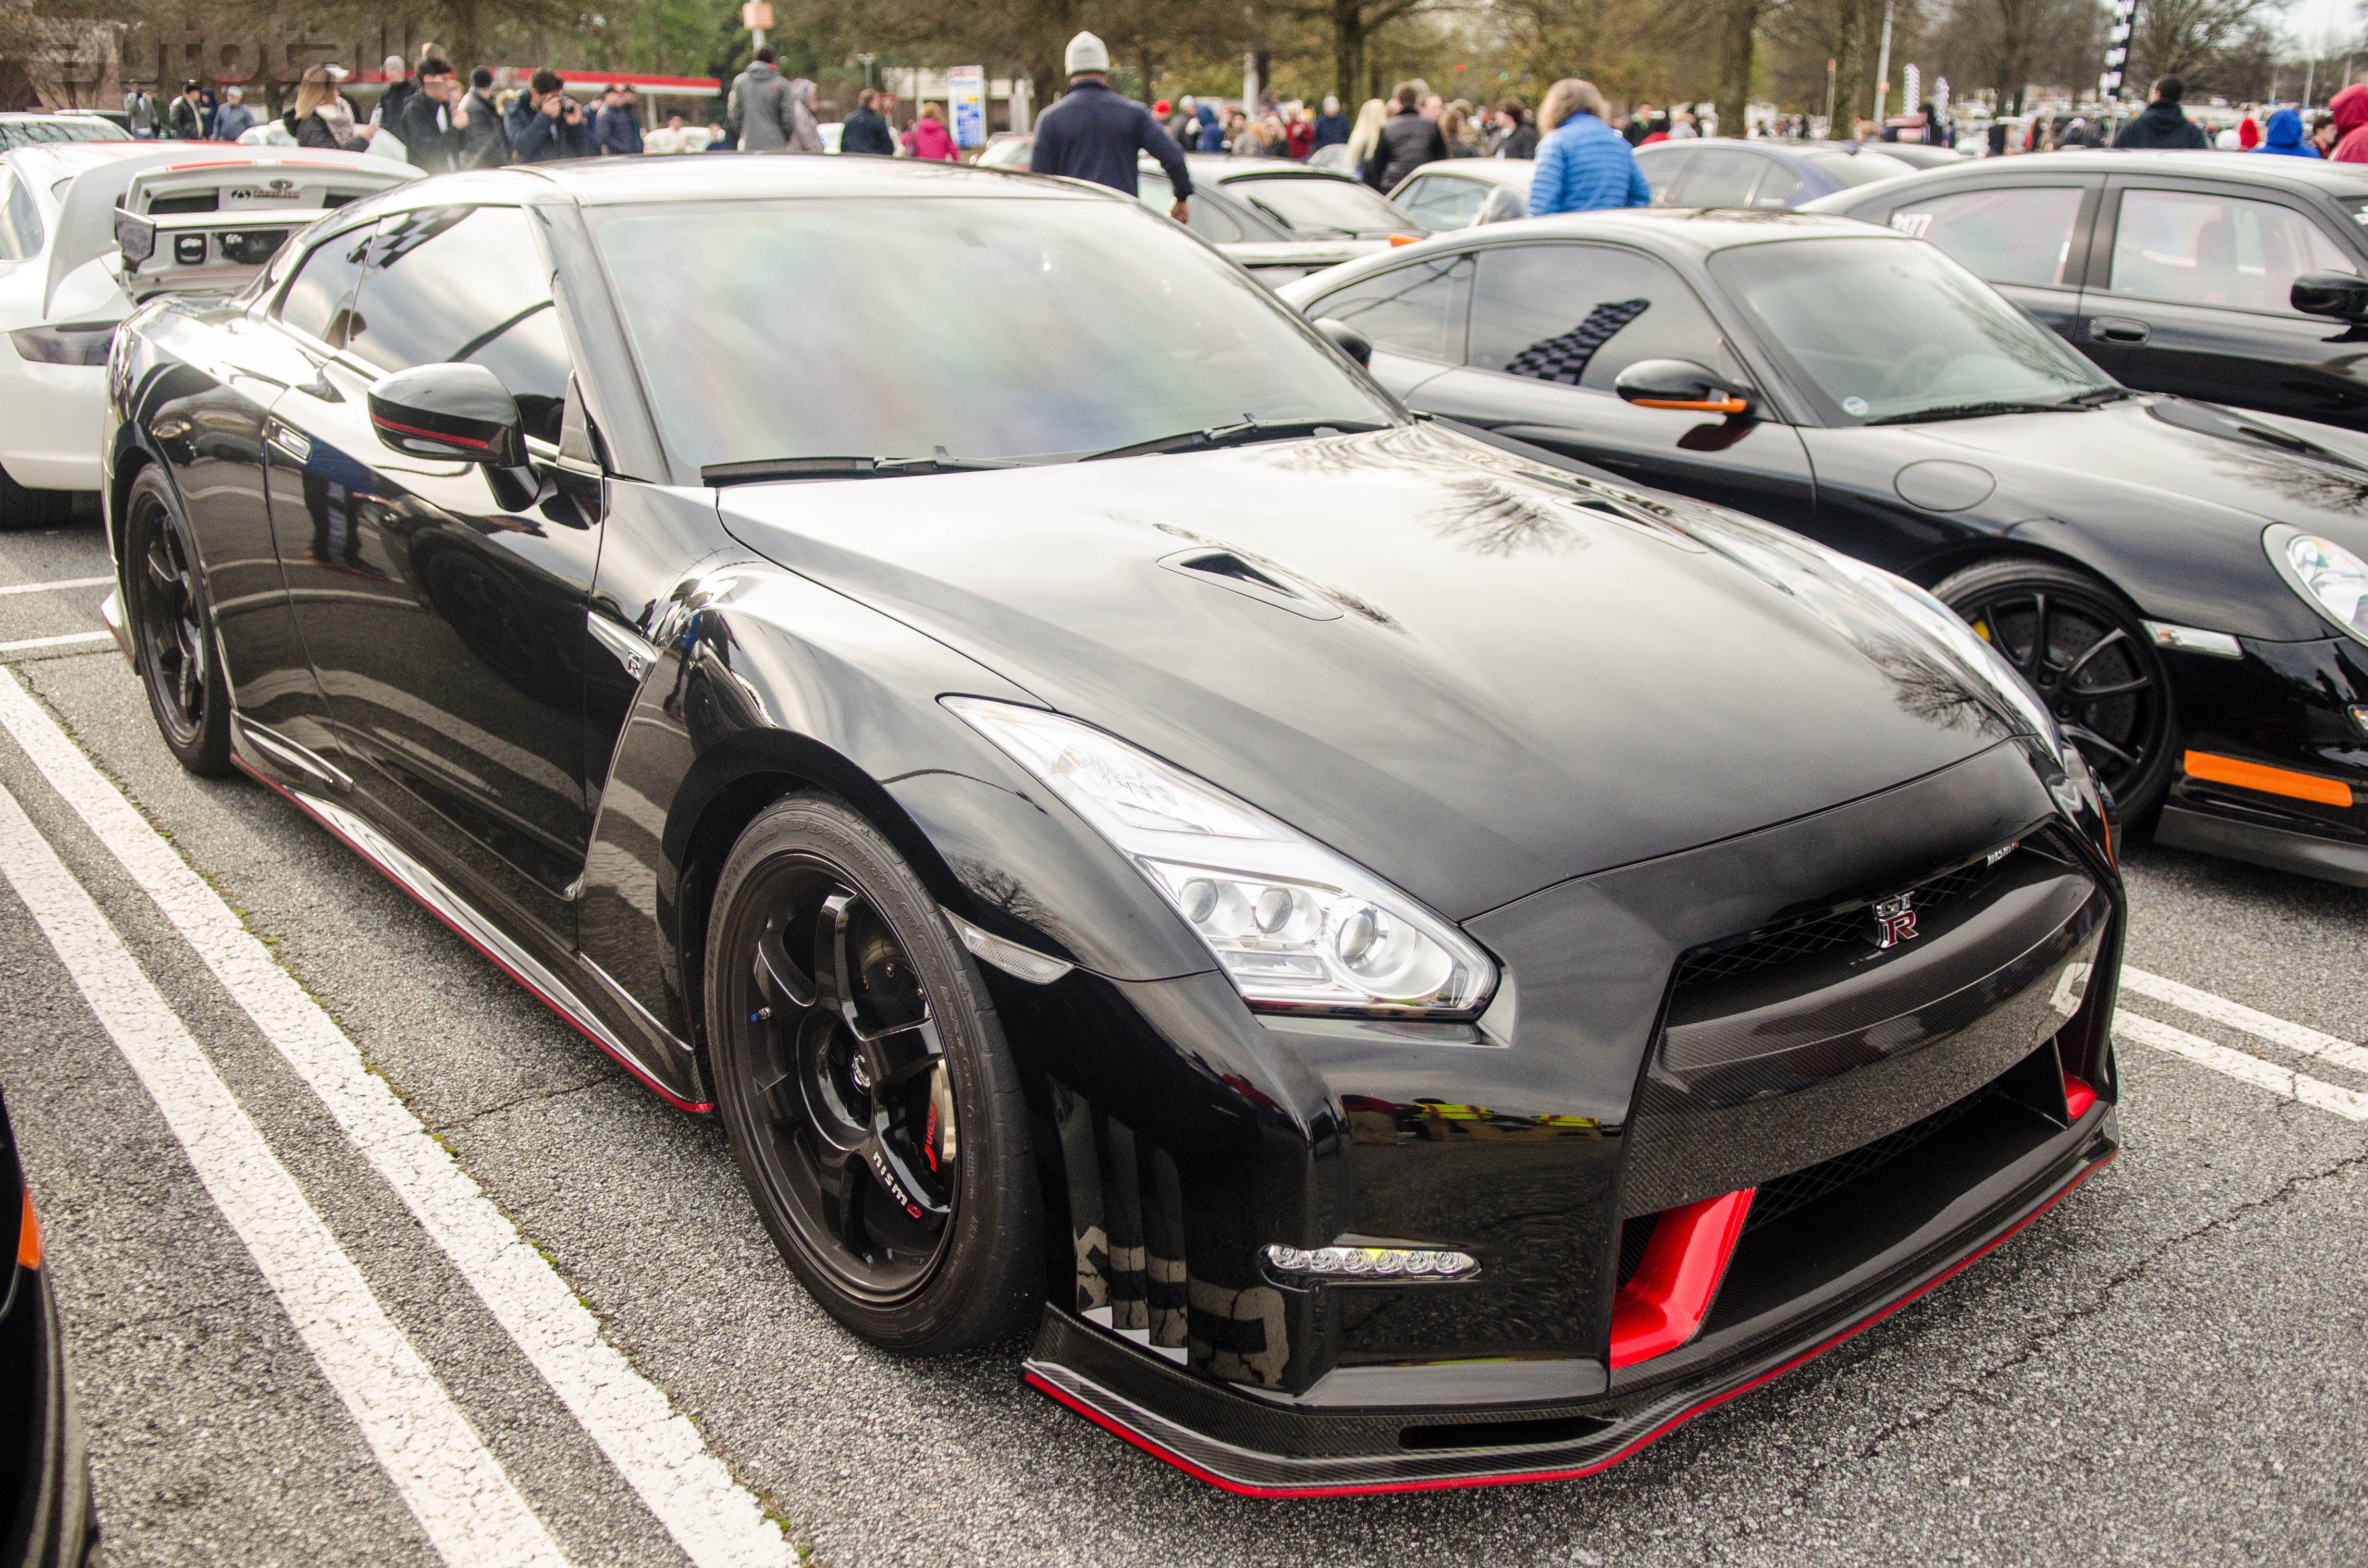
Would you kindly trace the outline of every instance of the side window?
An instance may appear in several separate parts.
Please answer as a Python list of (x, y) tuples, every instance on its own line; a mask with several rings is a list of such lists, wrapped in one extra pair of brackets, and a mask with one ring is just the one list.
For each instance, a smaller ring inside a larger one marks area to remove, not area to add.
[(1671, 195), (1672, 202), (1688, 207), (1732, 208), (1748, 206), (1762, 172), (1771, 164), (1755, 153), (1737, 148), (1711, 147), (1696, 153), (1684, 180)]
[(43, 227), (38, 208), (28, 187), (11, 170), (0, 169), (0, 186), (5, 186), (5, 203), (0, 203), (0, 260), (25, 260), (37, 256), (41, 248)]
[(1582, 244), (1536, 244), (1491, 248), (1481, 252), (1471, 311), (1468, 363), (1476, 369), (1607, 391), (1622, 369), (1641, 359), (1666, 358), (1688, 359), (1740, 381), (1742, 375), (1717, 326), (1688, 286), (1662, 262), (1625, 250)]
[(1636, 154), (1637, 165), (1645, 176), (1652, 193), (1654, 205), (1668, 205), (1672, 199), (1671, 189), (1696, 154), (1697, 149), (1680, 147), (1660, 150), (1668, 145), (1664, 143), (1653, 148), (1640, 149)]
[(1463, 313), (1472, 266), (1467, 256), (1451, 256), (1433, 258), (1384, 271), (1323, 298), (1305, 312), (1312, 318), (1335, 318), (1357, 328), (1382, 348), (1399, 355), (1452, 364), (1461, 355)]
[(1785, 164), (1770, 160), (1751, 199), (1752, 207), (1766, 209), (1784, 209), (1796, 198), (1803, 183), (1800, 176)]
[(313, 248), (300, 264), (280, 300), (278, 314), (284, 324), (336, 347), (344, 347), (351, 321), (346, 309), (368, 251), (371, 231), (365, 226), (336, 234)]
[[(1218, 244), (1240, 242), (1245, 236), (1239, 223), (1197, 191), (1190, 205), (1187, 227), (1198, 236), (1210, 243)], [(1171, 210), (1175, 199), (1173, 184), (1163, 175), (1142, 173), (1138, 175), (1138, 200), (1163, 215)]]
[(1978, 276), (1990, 282), (2046, 287), (2075, 287), (2078, 280), (2071, 247), (2084, 194), (2080, 187), (2017, 187), (1943, 195), (1900, 207), (1890, 216), (1891, 228), (1929, 241)]
[(2113, 293), (2174, 302), (2290, 314), (2289, 290), (2296, 275), (2313, 271), (2357, 272), (2356, 265), (2301, 212), (2281, 205), (2203, 192), (2130, 190), (2123, 192), (2112, 251), (2109, 288)]
[(528, 434), (558, 443), (570, 365), (543, 263), (524, 210), (507, 207), (434, 209), (392, 216), (378, 228), (354, 307), (347, 350), (388, 372), (436, 362), (474, 362), (493, 369), (517, 400)]
[(1417, 178), (1395, 203), (1425, 226), (1436, 232), (1465, 227), (1474, 222), (1491, 188), (1479, 182), (1449, 176), (1427, 176)]

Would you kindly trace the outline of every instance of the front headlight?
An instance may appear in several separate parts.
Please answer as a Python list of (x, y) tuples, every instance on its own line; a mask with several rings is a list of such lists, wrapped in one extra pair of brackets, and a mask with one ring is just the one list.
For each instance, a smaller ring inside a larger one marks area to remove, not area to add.
[(1833, 564), (1851, 580), (1884, 599), (1893, 608), (1943, 645), (1970, 676), (1980, 681), (2039, 736), (2060, 760), (2066, 753), (2055, 718), (2025, 680), (1995, 647), (1934, 596), (1912, 582), (1868, 563), (1834, 552)]
[(2368, 563), (2354, 552), (2328, 540), (2280, 525), (2266, 531), (2263, 541), (2274, 565), (2293, 588), (2330, 620), (2352, 636), (2368, 642)]
[(1464, 1014), (1477, 1010), (1494, 986), (1495, 964), (1452, 925), (1335, 853), (1247, 803), (1104, 733), (1052, 712), (975, 698), (949, 696), (940, 700), (1042, 781), (1131, 860), (1201, 939), (1251, 1006), (1264, 1010)]

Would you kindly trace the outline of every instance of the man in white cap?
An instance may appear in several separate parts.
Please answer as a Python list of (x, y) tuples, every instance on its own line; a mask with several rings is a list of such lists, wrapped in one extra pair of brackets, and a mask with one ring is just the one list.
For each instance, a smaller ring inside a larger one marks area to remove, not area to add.
[(1190, 181), (1181, 149), (1144, 106), (1117, 94), (1108, 86), (1109, 56), (1103, 41), (1090, 32), (1080, 32), (1067, 44), (1064, 64), (1070, 78), (1070, 91), (1037, 119), (1030, 164), (1032, 172), (1081, 178), (1137, 196), (1137, 153), (1147, 151), (1161, 165), (1176, 194), (1170, 215), (1179, 223), (1188, 221)]

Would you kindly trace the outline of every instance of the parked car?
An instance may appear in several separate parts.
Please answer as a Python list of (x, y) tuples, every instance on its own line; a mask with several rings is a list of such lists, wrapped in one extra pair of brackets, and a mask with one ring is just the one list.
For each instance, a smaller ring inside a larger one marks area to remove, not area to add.
[(64, 1355), (62, 1330), (39, 1224), (19, 1159), (5, 1101), (0, 1099), (0, 1244), (8, 1245), (4, 1285), (0, 1285), (0, 1568), (79, 1568), (96, 1556), (98, 1528), (90, 1492), (85, 1443)]
[[(124, 633), (166, 747), (197, 772), (250, 771), (414, 892), (671, 1102), (717, 1118), (780, 1254), (826, 1311), (877, 1345), (939, 1353), (1035, 1328), (1030, 1382), (1205, 1479), (1254, 1493), (1456, 1484), (1592, 1470), (1929, 1289), (2052, 1203), (2115, 1152), (2111, 1021), (2125, 909), (2090, 774), (1993, 650), (1918, 590), (1775, 528), (1404, 412), (1319, 331), (1140, 203), (1073, 184), (883, 159), (596, 161), (433, 178), (328, 213), (230, 305), (158, 299), (122, 328), (102, 437)], [(796, 243), (800, 309), (778, 309), (782, 245)]]
[(1897, 142), (1885, 142), (1874, 147), (1882, 155), (1907, 165), (1911, 169), (1919, 170), (1957, 166), (1968, 161), (1971, 154), (1953, 148), (1934, 143)]
[(1530, 440), (1638, 482), (1747, 510), (1922, 584), (1975, 626), (2044, 698), (2134, 824), (2159, 818), (2159, 839), (2362, 886), (2368, 875), (2368, 465), (2216, 406), (2125, 390), (1935, 248), (1897, 233), (1823, 215), (1645, 210), (1533, 220), (1445, 237), (1294, 284), (1282, 296), (1312, 315), (1346, 322), (1373, 340), (1372, 372), (1411, 405)]
[(1913, 172), (1909, 165), (1881, 151), (1854, 142), (1762, 140), (1693, 139), (1658, 142), (1637, 148), (1635, 157), (1652, 189), (1655, 204), (1692, 208), (1792, 208), (1819, 197)]
[(95, 113), (0, 113), (0, 150), (47, 142), (122, 141), (131, 140), (129, 131)]
[(1433, 233), (1527, 216), (1527, 200), (1535, 163), (1529, 159), (1464, 158), (1438, 161), (1421, 165), (1407, 175), (1390, 194), (1392, 202)]
[(1819, 199), (1813, 208), (1888, 225), (1938, 244), (2123, 382), (2368, 433), (2368, 382), (2346, 345), (2362, 335), (2362, 326), (2305, 307), (2294, 285), (2313, 274), (2368, 274), (2368, 166), (2310, 159), (2199, 153), (2060, 152), (2044, 156), (1990, 159)]
[[(0, 403), (10, 414), (0, 425), (0, 528), (55, 526), (66, 519), (74, 494), (98, 489), (100, 461), (96, 441), (111, 334), (136, 300), (165, 288), (220, 292), (243, 286), (289, 233), (341, 200), (418, 176), (407, 165), (368, 155), (211, 144), (200, 153), (184, 144), (116, 140), (32, 143), (0, 153)], [(149, 247), (135, 257), (124, 255), (124, 236)]]
[(975, 162), (983, 166), (1027, 168), (1032, 152), (1033, 135), (1026, 132), (992, 132)]

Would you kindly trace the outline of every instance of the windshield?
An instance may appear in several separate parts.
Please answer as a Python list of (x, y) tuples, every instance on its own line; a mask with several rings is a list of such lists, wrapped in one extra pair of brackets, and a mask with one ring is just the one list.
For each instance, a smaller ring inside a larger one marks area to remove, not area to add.
[(1354, 181), (1338, 178), (1289, 176), (1238, 179), (1224, 182), (1227, 194), (1248, 201), (1288, 228), (1298, 232), (1332, 233), (1424, 233), (1406, 215), (1370, 187)]
[(1713, 256), (1710, 269), (1723, 289), (1755, 324), (1762, 345), (1791, 363), (1821, 397), (1828, 422), (1858, 423), (1949, 406), (1994, 403), (2058, 402), (2112, 383), (2078, 355), (1941, 252), (1923, 242), (1868, 237), (1792, 241), (1736, 246)]
[(1257, 283), (1177, 228), (1124, 203), (1074, 199), (950, 198), (677, 204), (593, 212), (597, 243), (666, 440), (693, 467), (807, 457), (1016, 459), (1075, 456), (1241, 421), (1394, 423), (1397, 416)]
[(1835, 152), (1810, 153), (1803, 155), (1809, 165), (1848, 187), (1916, 172), (1907, 162), (1884, 153), (1868, 151), (1856, 153)]

